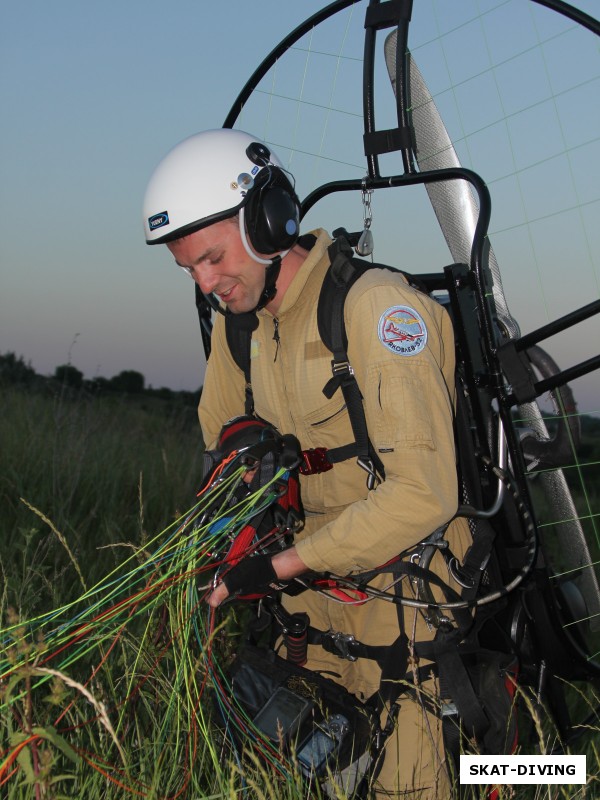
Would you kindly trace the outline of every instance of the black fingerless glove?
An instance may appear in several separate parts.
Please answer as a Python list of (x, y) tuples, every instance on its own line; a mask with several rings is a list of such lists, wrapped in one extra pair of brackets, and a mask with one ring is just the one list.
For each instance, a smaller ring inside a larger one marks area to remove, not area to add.
[(267, 555), (261, 554), (245, 558), (222, 575), (222, 581), (231, 596), (238, 594), (246, 595), (251, 594), (268, 594), (274, 590), (278, 591), (284, 588), (286, 584), (280, 582), (273, 567), (271, 557)]

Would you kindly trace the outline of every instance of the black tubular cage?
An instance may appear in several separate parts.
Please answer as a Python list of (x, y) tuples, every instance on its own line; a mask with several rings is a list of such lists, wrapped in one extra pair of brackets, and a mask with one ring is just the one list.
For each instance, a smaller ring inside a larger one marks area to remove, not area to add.
[[(471, 247), (469, 264), (452, 264), (439, 273), (418, 276), (430, 291), (443, 290), (448, 294), (450, 311), (455, 323), (458, 353), (463, 366), (462, 381), (469, 399), (470, 424), (476, 452), (490, 463), (496, 463), (499, 440), (505, 437), (506, 459), (517, 494), (530, 506), (526, 461), (523, 443), (513, 420), (513, 408), (529, 403), (549, 391), (567, 389), (566, 382), (600, 368), (600, 354), (561, 372), (555, 368), (538, 380), (526, 355), (534, 351), (538, 343), (600, 312), (600, 301), (596, 301), (522, 337), (510, 337), (499, 322), (491, 289), (492, 279), (487, 261), (486, 243), (491, 212), (491, 198), (486, 184), (476, 172), (460, 167), (418, 171), (415, 158), (409, 101), (409, 67), (408, 38), (413, 0), (370, 0), (366, 9), (363, 79), (364, 148), (367, 164), (367, 176), (327, 183), (312, 191), (302, 202), (302, 217), (322, 198), (336, 192), (359, 191), (462, 180), (470, 184), (478, 199), (478, 217)], [(396, 86), (397, 128), (376, 131), (374, 103), (374, 63), (377, 32), (396, 27)], [(286, 51), (315, 26), (361, 0), (337, 0), (310, 17), (281, 41), (255, 70), (234, 102), (222, 127), (232, 128), (247, 101), (266, 73)], [(549, 647), (563, 647), (570, 666), (566, 671), (571, 677), (584, 678), (600, 675), (600, 667), (582, 645), (579, 637), (560, 633), (558, 642), (554, 636)], [(532, 0), (574, 21), (600, 36), (600, 22), (560, 0)], [(553, 598), (547, 571), (539, 554), (528, 565), (538, 596), (544, 596), (549, 607), (548, 631), (552, 628)], [(196, 285), (196, 299), (205, 353), (210, 354), (211, 308)], [(404, 174), (381, 176), (378, 156), (398, 150), (403, 159)], [(498, 503), (499, 484), (489, 480), (483, 487), (482, 506), (474, 515), (491, 516)], [(553, 661), (548, 651), (538, 666), (541, 682), (546, 660)], [(516, 549), (525, 543), (528, 534), (524, 533), (513, 542)], [(511, 565), (502, 580), (511, 584)], [(537, 449), (556, 444), (537, 441)], [(476, 320), (472, 319), (473, 304), (476, 308)]]

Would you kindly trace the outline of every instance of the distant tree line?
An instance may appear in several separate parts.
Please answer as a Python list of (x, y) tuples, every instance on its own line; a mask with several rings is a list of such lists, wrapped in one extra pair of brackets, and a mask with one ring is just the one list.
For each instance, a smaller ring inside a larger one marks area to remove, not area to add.
[(16, 385), (33, 389), (66, 389), (70, 391), (80, 390), (93, 395), (114, 394), (141, 395), (150, 396), (191, 405), (197, 405), (202, 388), (195, 392), (187, 391), (175, 391), (163, 386), (157, 389), (145, 386), (145, 376), (136, 370), (125, 370), (109, 379), (98, 376), (92, 379), (85, 379), (83, 373), (71, 364), (63, 364), (56, 367), (53, 376), (40, 376), (23, 357), (11, 352), (0, 354), (0, 385)]

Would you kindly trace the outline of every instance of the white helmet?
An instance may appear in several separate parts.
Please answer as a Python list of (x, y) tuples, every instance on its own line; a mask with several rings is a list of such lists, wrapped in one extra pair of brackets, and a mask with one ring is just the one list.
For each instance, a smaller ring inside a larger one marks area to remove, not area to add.
[(149, 181), (144, 200), (144, 225), (147, 244), (165, 243), (189, 234), (213, 223), (233, 216), (244, 206), (245, 225), (250, 242), (257, 253), (271, 254), (289, 249), (298, 238), (300, 205), (292, 183), (276, 157), (267, 146), (248, 133), (237, 130), (223, 128), (194, 134), (175, 146), (160, 163)]

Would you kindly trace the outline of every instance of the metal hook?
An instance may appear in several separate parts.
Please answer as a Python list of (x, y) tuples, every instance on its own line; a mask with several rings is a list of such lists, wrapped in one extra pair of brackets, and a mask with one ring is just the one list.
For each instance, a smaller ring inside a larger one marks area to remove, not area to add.
[(367, 188), (367, 179), (364, 178), (362, 184), (361, 197), (363, 205), (363, 214), (364, 226), (363, 231), (355, 248), (356, 253), (361, 256), (368, 256), (373, 253), (374, 247), (373, 235), (370, 229), (372, 221), (371, 199), (373, 190)]

